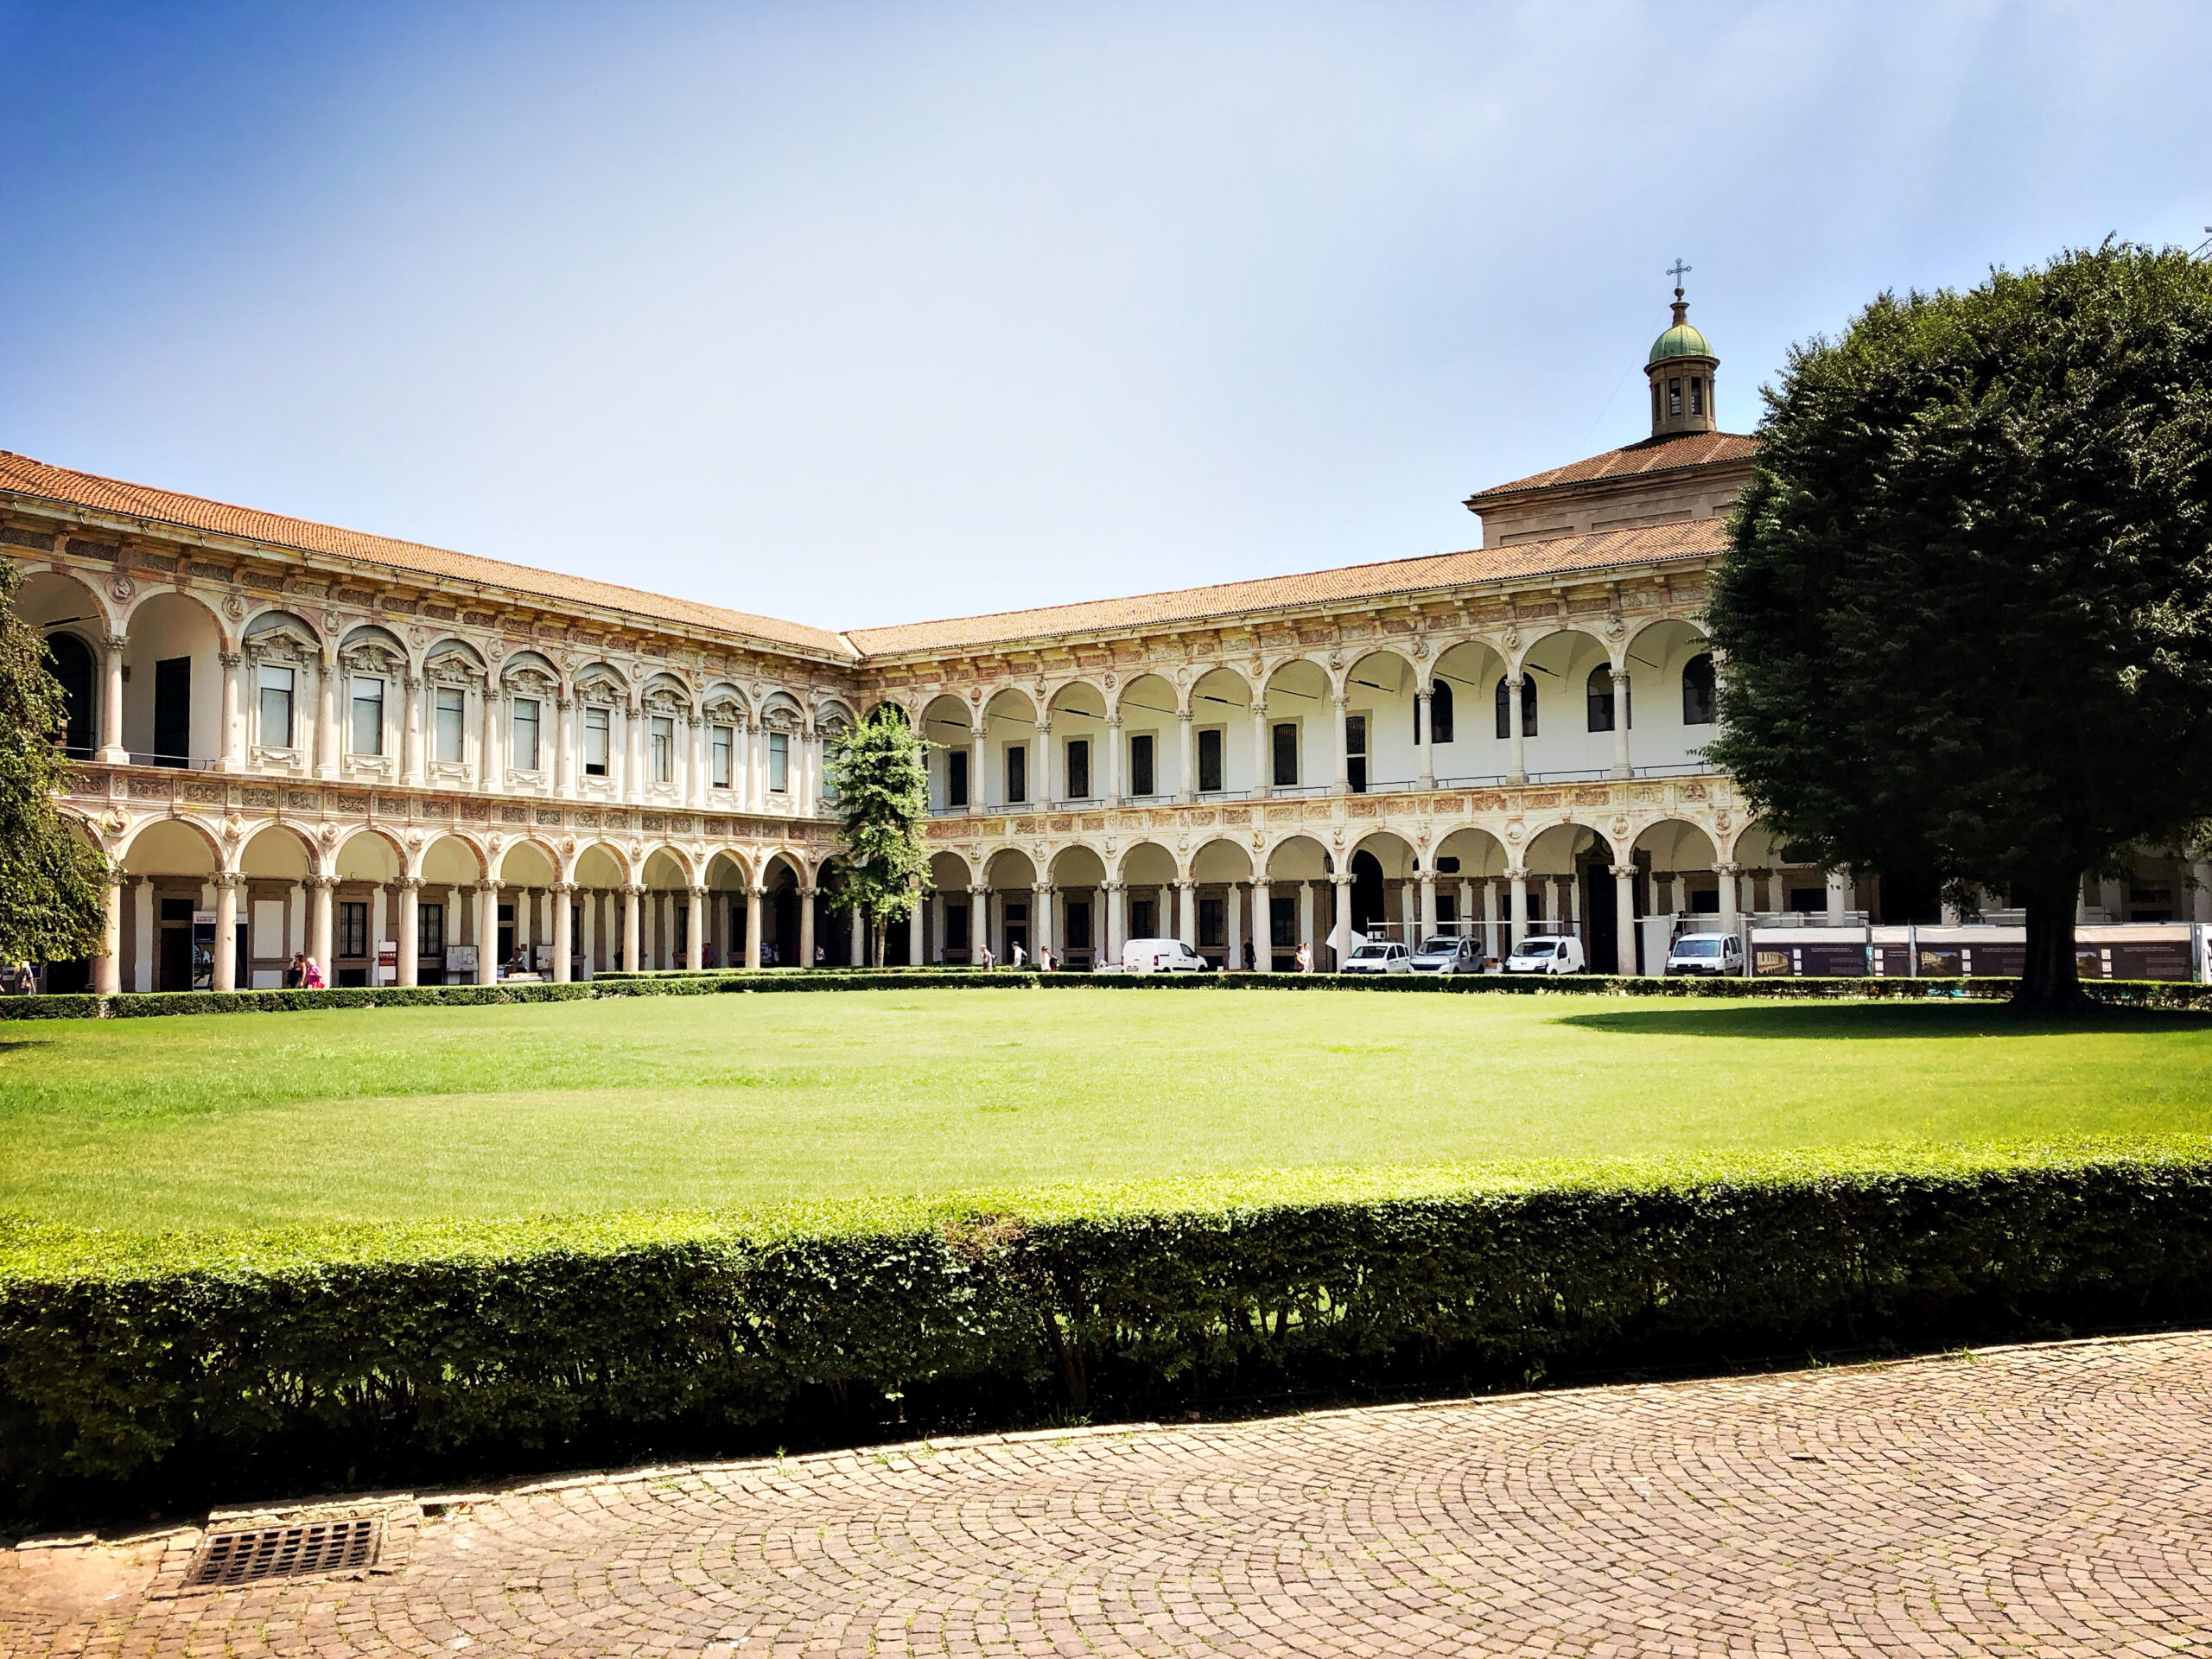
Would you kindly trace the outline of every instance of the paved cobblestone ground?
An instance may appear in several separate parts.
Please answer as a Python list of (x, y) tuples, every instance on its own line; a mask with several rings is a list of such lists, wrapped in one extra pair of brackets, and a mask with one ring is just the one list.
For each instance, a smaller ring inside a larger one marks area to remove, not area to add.
[(165, 1598), (198, 1535), (0, 1554), (0, 1646), (17, 1654), (688, 1654), (709, 1656), (1412, 1654), (2163, 1654), (2212, 1649), (2212, 1332), (2006, 1350), (1884, 1367), (1592, 1389), (1248, 1422), (995, 1438), (752, 1464), (624, 1472), (448, 1498), (443, 1516), (395, 1506), (397, 1571), (364, 1580), (295, 1582)]

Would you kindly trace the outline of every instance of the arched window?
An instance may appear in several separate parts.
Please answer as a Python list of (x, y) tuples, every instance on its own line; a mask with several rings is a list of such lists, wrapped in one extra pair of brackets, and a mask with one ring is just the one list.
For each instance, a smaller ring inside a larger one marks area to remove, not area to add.
[(1592, 669), (1586, 682), (1587, 731), (1593, 733), (1610, 732), (1615, 728), (1616, 715), (1614, 690), (1609, 665), (1602, 664)]
[[(1495, 696), (1496, 735), (1501, 741), (1510, 739), (1511, 733), (1511, 689), (1510, 680), (1502, 676), (1497, 685)], [(1522, 696), (1522, 727), (1524, 738), (1538, 735), (1538, 713), (1535, 682), (1524, 676)]]
[(1712, 724), (1716, 717), (1716, 673), (1713, 655), (1707, 652), (1691, 659), (1683, 669), (1682, 707), (1684, 725)]
[(67, 632), (57, 632), (46, 636), (45, 643), (52, 661), (52, 671), (63, 693), (64, 717), (60, 738), (64, 751), (74, 759), (91, 759), (95, 741), (95, 688), (99, 681), (92, 652), (81, 639)]
[(1440, 677), (1433, 682), (1429, 705), (1432, 741), (1437, 744), (1451, 744), (1453, 741), (1453, 705), (1452, 687)]

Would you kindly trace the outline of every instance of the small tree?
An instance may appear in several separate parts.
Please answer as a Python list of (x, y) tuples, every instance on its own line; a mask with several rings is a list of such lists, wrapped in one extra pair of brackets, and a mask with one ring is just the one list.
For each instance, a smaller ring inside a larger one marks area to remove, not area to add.
[(869, 918), (871, 961), (880, 965), (887, 924), (911, 917), (919, 902), (929, 854), (918, 828), (927, 810), (928, 786), (925, 745), (896, 707), (887, 704), (833, 740), (827, 760), (842, 817), (844, 879), (826, 894), (831, 906), (849, 912), (866, 911)]
[(2212, 809), (2212, 270), (2187, 254), (2108, 243), (2025, 273), (1997, 272), (1971, 292), (1879, 297), (1842, 335), (1793, 349), (1779, 387), (1767, 391), (1757, 474), (1736, 514), (1709, 613), (1725, 659), (1720, 736), (1708, 751), (1785, 841), (1825, 864), (1934, 877), (1955, 895), (1974, 886), (2006, 893), (2028, 913), (2022, 1007), (2062, 1012), (2081, 1001), (2073, 931), (2081, 878), (2112, 868), (2129, 842), (2177, 838)]
[(12, 603), (22, 583), (21, 569), (0, 558), (0, 958), (10, 963), (74, 960), (97, 953), (104, 944), (105, 859), (72, 835), (55, 806), (66, 781), (66, 760), (55, 745), (65, 720), (63, 692), (49, 669), (50, 658), (41, 635), (16, 615)]

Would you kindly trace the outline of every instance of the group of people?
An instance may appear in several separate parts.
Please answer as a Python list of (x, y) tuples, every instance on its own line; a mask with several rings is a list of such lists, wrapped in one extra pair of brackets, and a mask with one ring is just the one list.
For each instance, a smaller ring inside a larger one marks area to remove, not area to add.
[(286, 988), (326, 988), (326, 981), (319, 963), (303, 952), (296, 952), (285, 972), (284, 985)]

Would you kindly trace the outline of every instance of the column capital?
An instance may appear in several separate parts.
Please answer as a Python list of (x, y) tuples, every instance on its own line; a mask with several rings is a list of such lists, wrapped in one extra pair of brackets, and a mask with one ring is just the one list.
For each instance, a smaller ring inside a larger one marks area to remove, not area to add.
[(235, 670), (242, 664), (245, 658), (241, 652), (233, 651), (219, 652), (219, 660), (222, 667), (227, 670)]
[(1732, 875), (1741, 874), (1743, 868), (1740, 864), (1732, 861), (1717, 861), (1710, 867), (1713, 873), (1718, 875)]
[(1179, 721), (1189, 722), (1194, 719), (1194, 711), (1187, 708), (1182, 708), (1176, 712)]
[(1336, 871), (1328, 874), (1327, 879), (1333, 886), (1350, 886), (1354, 879), (1349, 871)]
[(1416, 702), (1428, 702), (1432, 696), (1432, 688), (1428, 686), (1417, 687), (1414, 694)]
[(804, 899), (811, 900), (818, 897), (823, 890), (815, 887), (806, 887), (800, 889), (800, 895)]
[(129, 639), (127, 633), (108, 633), (105, 638), (105, 644), (111, 652), (119, 652), (128, 650)]
[(987, 896), (992, 890), (987, 884), (971, 883), (967, 890), (972, 896)]
[(702, 900), (711, 897), (715, 890), (704, 885), (695, 885), (689, 889), (693, 897)]
[(1627, 683), (1630, 678), (1630, 671), (1624, 666), (1616, 665), (1610, 670), (1611, 682), (1617, 686)]
[(1639, 868), (1632, 864), (1615, 864), (1608, 867), (1610, 874), (1618, 879), (1632, 879), (1640, 874)]
[(1123, 725), (1123, 718), (1118, 710), (1107, 715), (1103, 722), (1109, 728), (1118, 729)]
[(642, 881), (621, 884), (617, 890), (627, 897), (642, 897), (648, 890)]
[(242, 872), (229, 871), (219, 873), (212, 878), (213, 884), (220, 888), (234, 890), (245, 885), (248, 878)]
[(416, 892), (423, 888), (425, 884), (423, 878), (417, 875), (402, 877), (392, 885), (402, 890), (409, 892)]
[(502, 890), (506, 885), (504, 881), (494, 878), (483, 878), (473, 884), (476, 891), (494, 894)]
[(1506, 879), (1516, 882), (1527, 881), (1531, 873), (1526, 866), (1509, 865), (1504, 873)]
[(580, 890), (577, 884), (569, 881), (557, 881), (550, 885), (547, 890), (556, 894), (572, 894)]

